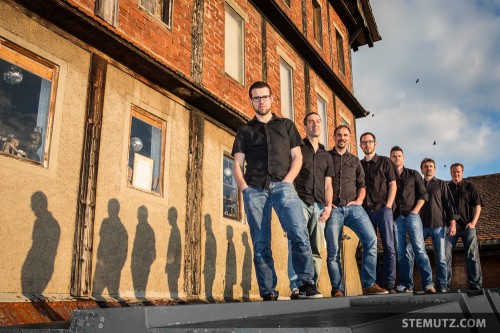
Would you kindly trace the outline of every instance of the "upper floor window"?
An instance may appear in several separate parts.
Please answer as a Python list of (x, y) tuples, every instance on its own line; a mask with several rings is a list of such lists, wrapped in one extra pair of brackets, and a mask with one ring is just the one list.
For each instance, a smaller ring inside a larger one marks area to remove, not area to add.
[(290, 7), (290, 0), (283, 0), (284, 3), (289, 7)]
[(314, 38), (319, 45), (321, 46), (323, 45), (322, 38), (322, 21), (321, 6), (318, 0), (312, 0), (313, 10), (313, 24)]
[(143, 10), (150, 14), (159, 17), (170, 29), (172, 24), (172, 20), (173, 0), (139, 0), (141, 6)]
[(325, 149), (328, 149), (328, 134), (327, 117), (326, 119), (327, 111), (327, 101), (324, 99), (318, 94), (317, 99), (317, 105), (318, 113), (321, 119), (322, 125), (322, 130), (320, 138), (320, 143), (322, 143), (325, 147)]
[(280, 57), (280, 81), (281, 103), (281, 110), (282, 116), (293, 120), (294, 111), (293, 98), (293, 70), (291, 66), (284, 60)]
[(244, 83), (244, 19), (230, 6), (226, 2), (225, 9), (225, 72), (242, 84)]
[(29, 160), (48, 168), (48, 157), (51, 129), (53, 118), (56, 91), (58, 67), (54, 64), (31, 53), (9, 42), (0, 41), (0, 142), (0, 154), (16, 157), (20, 159)]
[(127, 180), (127, 184), (135, 188), (154, 193), (161, 194), (162, 190), (165, 139), (166, 127), (166, 122), (155, 116), (133, 105), (131, 113), (131, 118)]
[(233, 173), (234, 159), (224, 153), (223, 162), (223, 216), (226, 217), (239, 220), (240, 218), (240, 207), (239, 192)]
[(343, 38), (337, 30), (336, 33), (336, 41), (337, 49), (338, 61), (338, 65), (339, 71), (343, 74), (345, 74), (345, 66)]

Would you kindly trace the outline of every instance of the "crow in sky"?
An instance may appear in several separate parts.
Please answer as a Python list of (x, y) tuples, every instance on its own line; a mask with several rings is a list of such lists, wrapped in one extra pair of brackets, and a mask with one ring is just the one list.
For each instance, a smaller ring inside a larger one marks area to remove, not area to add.
[(417, 83), (415, 84), (419, 83), (419, 79), (418, 77), (415, 83)]
[(436, 145), (438, 143), (435, 141), (434, 140), (433, 145)]

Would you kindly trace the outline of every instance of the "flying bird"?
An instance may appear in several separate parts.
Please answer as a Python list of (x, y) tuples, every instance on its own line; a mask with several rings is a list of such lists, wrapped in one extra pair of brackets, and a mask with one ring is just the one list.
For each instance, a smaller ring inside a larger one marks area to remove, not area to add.
[(418, 77), (415, 83), (417, 83), (415, 84), (419, 83), (419, 79)]
[(376, 116), (374, 115), (376, 114), (372, 114), (372, 117)]
[(435, 141), (434, 140), (433, 145), (436, 145), (438, 143)]

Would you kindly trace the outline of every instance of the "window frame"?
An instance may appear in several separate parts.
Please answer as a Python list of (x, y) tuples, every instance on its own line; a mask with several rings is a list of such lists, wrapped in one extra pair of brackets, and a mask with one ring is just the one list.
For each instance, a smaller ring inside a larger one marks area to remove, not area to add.
[(323, 35), (322, 22), (322, 8), (320, 2), (317, 0), (312, 0), (313, 16), (312, 14), (313, 20), (313, 35), (314, 39), (319, 46), (323, 48), (323, 38), (322, 33)]
[[(131, 104), (130, 114), (127, 150), (128, 148), (127, 157), (127, 164), (126, 181), (127, 187), (146, 193), (162, 197), (164, 196), (164, 180), (165, 174), (164, 170), (165, 166), (165, 155), (166, 137), (167, 121), (151, 113), (136, 105)], [(150, 189), (149, 191), (132, 185), (132, 182), (129, 183), (128, 178), (128, 170), (130, 158), (130, 145), (132, 126), (132, 122), (134, 117), (152, 126), (160, 128), (161, 135), (160, 160), (158, 183), (159, 192), (156, 192)]]
[[(244, 85), (245, 81), (245, 21), (246, 21), (245, 17), (237, 7), (233, 4), (226, 1), (224, 4), (224, 73), (242, 85)], [(237, 18), (239, 22), (238, 26), (240, 27), (239, 36), (239, 41), (241, 41), (241, 45), (238, 45), (239, 50), (238, 51), (239, 57), (237, 60), (240, 66), (237, 77), (233, 76), (233, 74), (227, 71), (228, 64), (226, 62), (230, 55), (234, 54), (234, 52), (231, 54), (228, 53), (228, 48), (226, 43), (227, 39), (226, 30), (227, 19), (227, 15)]]
[[(328, 110), (328, 100), (324, 98), (321, 94), (317, 92), (317, 102), (318, 106), (317, 111), (322, 121), (323, 128), (322, 135), (324, 138), (324, 142), (322, 143), (327, 151), (329, 148), (329, 141), (327, 116)], [(319, 108), (320, 101), (324, 102), (324, 114), (321, 114)]]
[(35, 161), (27, 158), (1, 152), (0, 155), (15, 159), (45, 168), (49, 168), (49, 158), (54, 119), (55, 108), (55, 104), (57, 92), (59, 69), (58, 65), (6, 39), (0, 38), (0, 57), (6, 61), (11, 63), (22, 69), (30, 72), (51, 82), (50, 99), (48, 109), (46, 130), (45, 137), (45, 146), (43, 150), (43, 155), (40, 162)]
[[(138, 0), (138, 4), (140, 9), (149, 15), (161, 21), (168, 29), (172, 29), (173, 18), (174, 0), (153, 0), (152, 3), (154, 3), (154, 7), (152, 11), (148, 10), (149, 9), (142, 4), (143, 0)], [(165, 15), (165, 8), (168, 8), (168, 15)]]
[(337, 29), (336, 30), (336, 38), (337, 60), (337, 65), (340, 73), (344, 75), (345, 75), (345, 61), (344, 44), (343, 37)]
[[(287, 118), (294, 121), (295, 116), (294, 111), (294, 70), (293, 66), (288, 63), (282, 56), (279, 57), (280, 71), (280, 109), (282, 117)], [(287, 115), (284, 114), (283, 92), (282, 77), (282, 67), (285, 67), (288, 71), (289, 75), (289, 86), (286, 88), (289, 88), (289, 98), (290, 96), (289, 105), (289, 110), (286, 109)]]
[[(238, 208), (238, 216), (236, 217), (230, 216), (225, 214), (224, 209), (224, 201), (223, 203), (224, 197), (224, 176), (222, 176), (222, 191), (221, 195), (222, 203), (222, 214), (223, 218), (229, 219), (234, 221), (243, 222), (242, 219), (243, 214), (242, 213), (242, 194), (238, 186), (236, 185), (237, 196), (236, 201)], [(225, 158), (229, 158), (233, 163), (233, 167), (234, 165), (234, 157), (229, 153), (225, 151), (223, 151), (222, 158), (222, 173), (224, 169), (224, 162)], [(234, 172), (232, 176), (234, 179)]]

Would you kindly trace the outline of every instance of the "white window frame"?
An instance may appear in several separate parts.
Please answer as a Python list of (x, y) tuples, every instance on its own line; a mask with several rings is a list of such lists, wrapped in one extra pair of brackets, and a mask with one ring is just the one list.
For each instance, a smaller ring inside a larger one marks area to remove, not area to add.
[[(245, 54), (244, 50), (245, 46), (245, 19), (246, 15), (242, 14), (242, 12), (234, 3), (227, 1), (225, 4), (225, 8), (224, 12), (225, 16), (224, 25), (224, 67), (225, 73), (244, 86), (245, 78)], [(233, 36), (227, 35), (233, 31), (234, 27), (230, 27), (228, 26), (230, 18), (234, 18), (234, 22), (238, 27), (238, 31)], [(236, 50), (233, 46), (236, 45)]]
[(293, 121), (294, 119), (294, 98), (293, 100), (294, 93), (293, 76), (294, 68), (284, 59), (281, 56), (279, 60), (280, 66), (280, 96), (281, 112), (282, 116), (289, 119)]
[[(328, 100), (322, 96), (318, 91), (317, 94), (317, 111), (321, 119), (322, 123), (322, 131), (320, 139), (320, 143), (321, 143), (325, 146), (325, 150), (329, 148), (328, 139), (328, 125), (327, 118)], [(324, 105), (324, 106), (323, 110), (320, 109), (320, 104)]]

